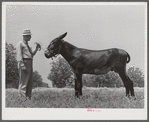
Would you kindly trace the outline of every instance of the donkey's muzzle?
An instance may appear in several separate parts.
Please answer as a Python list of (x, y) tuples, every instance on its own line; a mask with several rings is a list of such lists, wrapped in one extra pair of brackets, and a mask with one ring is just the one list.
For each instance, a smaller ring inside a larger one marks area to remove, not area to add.
[(48, 50), (45, 50), (44, 54), (46, 58), (51, 58), (52, 56)]

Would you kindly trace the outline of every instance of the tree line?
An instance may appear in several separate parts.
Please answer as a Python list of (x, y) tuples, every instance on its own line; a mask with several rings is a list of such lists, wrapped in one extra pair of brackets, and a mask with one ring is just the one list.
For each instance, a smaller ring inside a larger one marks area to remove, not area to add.
[[(12, 45), (14, 44), (10, 44), (6, 43), (6, 47), (5, 49), (6, 55), (5, 59), (6, 65), (6, 80), (5, 84), (6, 88), (18, 88), (19, 82), (19, 75), (17, 66), (16, 53), (16, 48)], [(33, 88), (38, 87), (48, 87), (48, 84), (43, 82), (43, 80), (41, 76), (38, 71), (35, 70), (33, 73)]]
[[(68, 87), (74, 87), (75, 82), (74, 80), (74, 76), (71, 68), (65, 59), (61, 57), (57, 57), (59, 58), (53, 62), (52, 61), (51, 68), (52, 66), (51, 71), (48, 76), (48, 79), (52, 81), (53, 87), (59, 87), (57, 88)], [(83, 86), (90, 87), (124, 87), (123, 83), (121, 79), (117, 73), (113, 72), (109, 72), (108, 74), (102, 75), (94, 75), (84, 74), (82, 78)], [(144, 87), (144, 75), (141, 69), (133, 67), (129, 67), (127, 71), (127, 73), (130, 78), (133, 82), (134, 83), (134, 87)]]

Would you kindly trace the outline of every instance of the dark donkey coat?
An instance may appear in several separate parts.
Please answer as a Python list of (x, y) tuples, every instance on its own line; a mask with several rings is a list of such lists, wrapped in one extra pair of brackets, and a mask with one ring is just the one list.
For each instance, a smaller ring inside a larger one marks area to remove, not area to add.
[(45, 56), (48, 58), (50, 58), (56, 55), (60, 54), (65, 58), (72, 68), (75, 75), (75, 95), (78, 97), (82, 95), (82, 74), (97, 74), (95, 75), (105, 74), (109, 72), (110, 71), (114, 71), (118, 73), (122, 80), (126, 89), (126, 96), (128, 96), (129, 98), (130, 94), (134, 97), (134, 93), (133, 84), (129, 77), (127, 76), (126, 71), (126, 62), (127, 64), (130, 60), (130, 57), (128, 53), (125, 51), (121, 49), (114, 48), (105, 50), (89, 50), (81, 48), (79, 48), (63, 40), (63, 38), (68, 34), (66, 33), (58, 37), (53, 40), (52, 41), (45, 52)]

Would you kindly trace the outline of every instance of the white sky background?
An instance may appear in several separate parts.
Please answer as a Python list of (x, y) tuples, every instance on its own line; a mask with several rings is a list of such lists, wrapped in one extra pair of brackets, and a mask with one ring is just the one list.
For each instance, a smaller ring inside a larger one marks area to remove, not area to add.
[[(27, 28), (31, 29), (33, 35), (31, 41), (28, 43), (31, 47), (35, 48), (34, 42), (42, 42), (44, 49), (48, 46), (51, 40), (64, 33), (68, 31), (68, 33), (64, 40), (78, 47), (90, 49), (100, 50), (110, 48), (120, 48), (125, 50), (131, 55), (131, 60), (127, 67), (132, 65), (140, 68), (144, 70), (145, 66), (145, 57), (144, 53), (145, 47), (145, 5), (6, 5), (6, 42), (11, 43), (16, 47), (18, 41), (22, 40), (22, 35), (23, 30)], [(46, 59), (44, 55), (44, 51), (42, 50), (36, 54), (34, 58), (34, 70), (36, 70), (42, 75), (43, 81), (49, 83), (47, 77), (50, 72), (50, 65), (51, 59)]]

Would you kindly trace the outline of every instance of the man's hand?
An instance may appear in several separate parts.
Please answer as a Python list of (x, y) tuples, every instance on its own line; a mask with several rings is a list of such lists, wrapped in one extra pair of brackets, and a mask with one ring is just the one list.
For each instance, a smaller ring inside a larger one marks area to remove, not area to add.
[(34, 50), (32, 54), (34, 56), (37, 52), (38, 51), (42, 50), (41, 49), (41, 45), (39, 43), (35, 42), (36, 46), (35, 52)]
[(24, 66), (21, 67), (23, 71), (26, 71), (26, 67)]
[(36, 42), (35, 45), (36, 43), (36, 48), (39, 52), (41, 49), (41, 45), (40, 44)]

